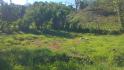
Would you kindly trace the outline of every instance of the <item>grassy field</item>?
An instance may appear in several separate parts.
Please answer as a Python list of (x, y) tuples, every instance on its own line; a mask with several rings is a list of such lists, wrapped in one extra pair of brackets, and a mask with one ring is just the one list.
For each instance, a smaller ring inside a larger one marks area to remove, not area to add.
[(124, 34), (118, 35), (100, 35), (90, 34), (70, 33), (71, 36), (62, 37), (60, 36), (41, 35), (27, 34), (15, 34), (11, 35), (1, 34), (0, 37), (0, 56), (1, 54), (0, 61), (0, 69), (5, 70), (124, 70)]

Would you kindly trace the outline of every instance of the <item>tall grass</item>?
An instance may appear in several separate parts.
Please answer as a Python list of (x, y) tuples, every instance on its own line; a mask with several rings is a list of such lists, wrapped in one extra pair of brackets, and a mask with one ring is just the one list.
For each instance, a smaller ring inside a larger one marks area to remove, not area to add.
[[(124, 70), (124, 51), (123, 43), (124, 35), (103, 35), (83, 34), (78, 34), (76, 33), (77, 34), (76, 37), (70, 38), (65, 38), (58, 36), (47, 36), (41, 35), (23, 34), (5, 35), (1, 35), (0, 40), (0, 69), (3, 70)], [(70, 33), (70, 34), (74, 34), (75, 36), (75, 33)]]
[[(117, 70), (118, 66), (117, 68), (116, 65), (114, 65), (107, 63), (97, 63), (93, 61), (93, 63), (89, 63), (89, 61), (86, 61), (91, 57), (85, 58), (87, 59), (76, 57), (70, 56), (63, 54), (57, 54), (47, 49), (33, 49), (17, 48), (10, 48), (12, 49), (8, 49), (4, 50), (6, 49), (1, 50), (0, 55), (1, 55), (0, 62), (0, 69), (3, 70)], [(120, 66), (123, 66), (124, 65), (123, 62), (123, 55), (120, 56), (120, 54), (116, 56), (113, 57), (116, 58), (112, 61), (114, 61), (114, 64), (116, 64)], [(85, 60), (83, 61), (82, 61), (80, 60)]]

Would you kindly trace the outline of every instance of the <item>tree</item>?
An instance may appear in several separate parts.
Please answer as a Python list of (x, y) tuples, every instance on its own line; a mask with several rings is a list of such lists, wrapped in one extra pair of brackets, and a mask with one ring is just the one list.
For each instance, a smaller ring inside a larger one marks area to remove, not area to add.
[[(22, 24), (21, 28), (25, 29), (25, 30), (23, 31), (30, 29), (29, 27), (31, 27), (29, 26), (33, 24), (31, 23), (35, 23), (35, 25), (38, 32), (38, 30), (40, 31), (44, 30), (45, 27), (51, 25), (51, 28), (56, 29), (61, 29), (63, 28), (65, 23), (66, 23), (66, 17), (69, 13), (71, 11), (72, 7), (64, 5), (65, 4), (57, 3), (51, 3), (53, 2), (49, 3), (45, 2), (46, 3), (42, 2), (35, 2), (32, 6), (27, 9), (24, 17), (23, 18), (24, 23)], [(26, 29), (24, 28), (28, 28)]]
[(124, 30), (124, 1), (122, 0), (113, 0), (114, 8), (115, 6), (115, 11), (117, 12), (118, 18), (118, 22), (121, 23), (122, 27), (122, 30)]
[(83, 0), (81, 1), (80, 2), (80, 7), (78, 8), (82, 9), (86, 8), (88, 5), (88, 1), (87, 0)]
[(0, 31), (9, 33), (11, 30), (11, 28), (15, 28), (14, 27), (13, 21), (14, 22), (19, 19), (23, 17), (25, 12), (25, 6), (18, 5), (12, 4), (8, 4), (4, 2), (3, 2), (1, 6), (0, 7)]
[(80, 4), (81, 0), (75, 0), (76, 11), (80, 8)]
[(82, 9), (86, 8), (90, 3), (90, 1), (86, 0), (75, 0), (76, 11)]
[(1, 10), (0, 11), (1, 15), (1, 19), (4, 21), (12, 22), (13, 21), (17, 20), (17, 19), (22, 17), (24, 15), (25, 7), (23, 6), (11, 4), (11, 5), (6, 4), (2, 6), (1, 5)]
[(0, 5), (3, 5), (4, 1), (2, 0), (0, 0)]

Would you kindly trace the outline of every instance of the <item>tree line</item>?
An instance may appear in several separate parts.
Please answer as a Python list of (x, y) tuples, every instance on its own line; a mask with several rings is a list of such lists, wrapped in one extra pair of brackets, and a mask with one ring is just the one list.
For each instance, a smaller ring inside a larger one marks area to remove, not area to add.
[[(109, 31), (111, 27), (107, 29), (107, 24), (103, 27), (103, 22), (106, 23), (114, 25), (119, 24), (121, 24), (119, 31), (123, 31), (124, 29), (124, 20), (123, 16), (124, 11), (123, 9), (124, 1), (122, 0), (91, 0), (93, 1), (87, 0), (75, 0), (75, 6), (71, 5), (61, 4), (63, 3), (45, 2), (36, 2), (32, 4), (26, 5), (18, 5), (11, 3), (12, 4), (8, 4), (2, 0), (0, 0), (0, 31), (5, 33), (18, 32), (22, 31), (23, 32), (41, 32), (53, 30), (62, 30), (66, 31), (85, 32), (102, 32)], [(104, 20), (102, 19), (107, 19), (105, 18), (109, 19), (110, 18), (116, 21)], [(115, 22), (116, 24), (114, 24)], [(114, 18), (116, 19), (113, 19)], [(114, 32), (114, 29), (113, 30)]]

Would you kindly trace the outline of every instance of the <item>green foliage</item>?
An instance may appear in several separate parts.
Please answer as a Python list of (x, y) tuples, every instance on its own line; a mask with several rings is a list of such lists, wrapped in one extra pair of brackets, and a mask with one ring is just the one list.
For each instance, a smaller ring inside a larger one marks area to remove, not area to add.
[(11, 4), (11, 5), (6, 4), (1, 6), (0, 7), (0, 16), (1, 14), (0, 18), (1, 20), (10, 22), (15, 21), (23, 16), (25, 11), (25, 7), (24, 6)]
[(37, 2), (35, 3), (30, 7), (27, 9), (23, 19), (22, 19), (20, 23), (19, 21), (20, 26), (21, 24), (20, 29), (24, 29), (23, 31), (29, 30), (29, 26), (33, 23), (35, 24), (36, 28), (36, 30), (42, 31), (46, 29), (50, 29), (49, 30), (52, 28), (54, 29), (63, 27), (65, 22), (66, 22), (66, 17), (69, 13), (71, 10), (72, 9), (68, 6), (63, 5), (65, 4), (57, 3), (59, 4), (55, 3), (51, 3), (53, 2), (49, 3), (45, 2), (46, 3), (42, 2)]
[[(120, 33), (121, 26), (122, 25), (117, 22), (118, 21), (116, 16), (112, 15), (114, 16), (105, 16), (101, 15), (101, 16), (96, 15), (93, 11), (89, 11), (81, 10), (77, 13), (74, 13), (70, 15), (69, 14), (67, 26), (65, 28), (70, 31), (80, 32), (89, 33), (94, 33), (98, 34), (96, 33), (101, 34), (112, 34), (116, 33), (114, 34)], [(94, 14), (92, 17), (91, 14)]]
[[(28, 6), (22, 5), (8, 4), (1, 0), (0, 1), (0, 69), (3, 70), (92, 70), (124, 70), (124, 39), (124, 35), (103, 35), (83, 34), (80, 33), (84, 33), (106, 34), (119, 34), (123, 28), (123, 12), (124, 14), (123, 7), (123, 1), (119, 0), (119, 3), (115, 0), (96, 0), (94, 1), (80, 0), (79, 6), (79, 10), (75, 12), (74, 9), (76, 8), (70, 5), (68, 6), (66, 5), (61, 3), (47, 2), (35, 2), (35, 3)], [(34, 33), (34, 35), (32, 34), (25, 34), (28, 33)], [(80, 32), (78, 33), (72, 33), (74, 32)]]
[(117, 66), (124, 66), (124, 54), (122, 53), (117, 53), (119, 54), (115, 54), (113, 58), (114, 64), (115, 62)]
[(6, 57), (0, 57), (0, 69), (5, 70), (12, 70), (12, 66), (11, 65), (5, 58)]
[[(110, 0), (103, 0), (89, 1), (85, 0), (80, 2), (80, 8), (82, 8), (82, 9), (76, 12), (73, 10), (76, 9), (72, 6), (71, 5), (67, 6), (66, 5), (61, 3), (47, 2), (35, 2), (34, 4), (27, 6), (23, 5), (23, 6), (11, 4), (10, 5), (6, 4), (6, 3), (0, 6), (0, 13), (1, 17), (0, 22), (0, 31), (4, 33), (20, 32), (33, 33), (46, 33), (53, 30), (60, 30), (76, 32), (85, 33), (89, 33), (108, 34), (114, 34), (121, 33), (123, 26), (122, 22), (123, 22), (123, 10), (119, 12), (118, 12), (120, 7), (121, 8), (123, 4), (119, 3), (117, 5), (116, 1)], [(113, 2), (108, 2), (108, 1), (112, 1)], [(117, 6), (120, 5), (122, 5), (121, 6)], [(120, 16), (121, 14), (122, 16)], [(121, 24), (120, 22), (121, 20)], [(10, 14), (7, 14), (8, 13)]]
[[(112, 69), (113, 70), (117, 70), (119, 69), (123, 70), (124, 65), (123, 62), (124, 62), (123, 55), (124, 57), (123, 50), (124, 50), (123, 43), (124, 35), (102, 35), (84, 34), (77, 34), (76, 32), (77, 35), (73, 38), (65, 38), (54, 36), (35, 35), (29, 34), (19, 34), (7, 35), (5, 34), (0, 36), (0, 53), (1, 57), (0, 60), (0, 68), (6, 70), (49, 70), (91, 70), (108, 70)], [(75, 34), (76, 33), (71, 33), (71, 34)]]

